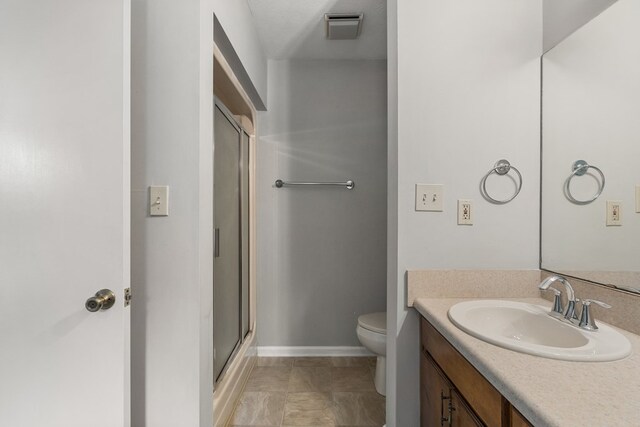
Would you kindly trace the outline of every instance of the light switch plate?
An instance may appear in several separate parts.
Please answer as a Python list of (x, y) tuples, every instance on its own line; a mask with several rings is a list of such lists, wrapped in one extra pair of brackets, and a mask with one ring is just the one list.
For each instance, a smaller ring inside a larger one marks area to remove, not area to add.
[(152, 216), (169, 216), (169, 186), (149, 186), (149, 214)]
[(635, 188), (635, 203), (636, 207), (635, 211), (636, 213), (640, 213), (640, 185), (637, 185)]
[(426, 211), (443, 212), (443, 192), (444, 186), (437, 184), (416, 184), (416, 205), (415, 207), (416, 211)]
[(622, 226), (622, 201), (614, 201), (608, 200), (606, 203), (607, 208), (606, 225), (609, 226)]

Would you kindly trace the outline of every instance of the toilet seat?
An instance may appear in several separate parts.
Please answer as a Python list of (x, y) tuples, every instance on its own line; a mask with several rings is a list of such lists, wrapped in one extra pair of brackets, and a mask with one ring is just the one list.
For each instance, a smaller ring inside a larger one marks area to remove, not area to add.
[(363, 328), (372, 332), (386, 335), (386, 312), (379, 312), (377, 313), (371, 313), (362, 315), (358, 317), (358, 325)]

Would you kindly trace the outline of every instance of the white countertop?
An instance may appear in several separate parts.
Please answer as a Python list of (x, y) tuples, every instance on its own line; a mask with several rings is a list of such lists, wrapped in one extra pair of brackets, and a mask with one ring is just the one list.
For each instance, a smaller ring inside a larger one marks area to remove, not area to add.
[[(416, 298), (413, 306), (466, 358), (502, 395), (536, 427), (626, 427), (640, 427), (640, 336), (618, 329), (632, 343), (632, 354), (625, 359), (611, 362), (578, 362), (554, 360), (525, 354), (501, 348), (478, 339), (457, 328), (447, 317), (448, 308), (457, 303), (470, 300), (461, 298)], [(510, 298), (509, 300), (526, 302), (550, 307), (549, 301), (539, 298)]]

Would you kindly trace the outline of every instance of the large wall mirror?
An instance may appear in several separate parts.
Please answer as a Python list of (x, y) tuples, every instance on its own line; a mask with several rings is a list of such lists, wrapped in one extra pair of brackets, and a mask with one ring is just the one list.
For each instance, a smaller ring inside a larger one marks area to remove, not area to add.
[[(640, 189), (640, 59), (640, 0), (618, 0), (545, 53), (542, 60), (543, 78), (542, 111), (542, 166), (541, 265), (543, 269), (630, 291), (640, 292), (640, 212)], [(573, 165), (580, 160), (586, 162)]]

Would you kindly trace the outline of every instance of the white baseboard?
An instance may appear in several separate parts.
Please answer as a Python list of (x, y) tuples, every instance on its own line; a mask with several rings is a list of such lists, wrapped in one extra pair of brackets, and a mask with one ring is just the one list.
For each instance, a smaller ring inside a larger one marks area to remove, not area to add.
[(260, 357), (344, 357), (352, 357), (375, 356), (369, 351), (365, 347), (359, 346), (337, 346), (333, 347), (329, 346), (257, 346), (257, 355)]

